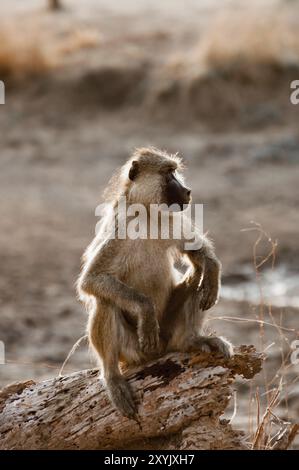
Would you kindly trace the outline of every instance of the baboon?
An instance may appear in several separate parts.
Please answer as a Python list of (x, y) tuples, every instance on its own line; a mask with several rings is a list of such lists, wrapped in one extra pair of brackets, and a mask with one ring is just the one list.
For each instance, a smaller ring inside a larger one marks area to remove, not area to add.
[[(161, 234), (155, 239), (120, 239), (117, 235), (120, 228), (116, 220), (119, 197), (125, 197), (128, 205), (138, 203), (149, 209), (150, 204), (178, 204), (180, 212), (168, 210), (171, 216), (184, 213), (183, 209), (191, 201), (191, 190), (183, 185), (182, 162), (179, 157), (153, 148), (141, 148), (136, 151), (110, 183), (106, 192), (110, 198), (110, 211), (104, 216), (100, 229), (83, 256), (83, 266), (78, 282), (79, 297), (85, 302), (89, 314), (87, 329), (90, 342), (98, 357), (110, 399), (123, 415), (132, 418), (136, 417), (136, 405), (129, 385), (120, 372), (121, 363), (138, 364), (169, 351), (190, 351), (194, 350), (217, 351), (228, 357), (232, 354), (232, 347), (228, 341), (220, 337), (201, 336), (205, 312), (216, 303), (219, 296), (221, 265), (214, 252), (212, 243), (205, 236), (200, 236), (200, 246), (196, 249), (186, 250), (184, 237), (162, 239)], [(180, 275), (174, 264), (184, 258), (189, 266), (185, 274)], [(107, 236), (109, 229), (114, 223), (116, 227), (116, 237)]]

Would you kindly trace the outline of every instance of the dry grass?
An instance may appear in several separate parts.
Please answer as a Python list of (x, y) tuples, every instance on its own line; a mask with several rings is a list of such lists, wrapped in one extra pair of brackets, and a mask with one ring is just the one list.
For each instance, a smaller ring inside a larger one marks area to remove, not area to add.
[[(214, 317), (209, 320), (221, 320), (235, 322), (256, 323), (256, 333), (260, 349), (265, 353), (272, 347), (276, 347), (281, 353), (281, 364), (274, 370), (268, 370), (266, 361), (262, 371), (262, 377), (254, 378), (250, 384), (248, 414), (248, 428), (247, 445), (254, 450), (263, 450), (286, 449), (290, 448), (299, 431), (299, 423), (294, 423), (291, 415), (289, 419), (288, 398), (288, 387), (294, 383), (288, 383), (287, 373), (293, 366), (291, 362), (292, 341), (296, 339), (298, 334), (295, 328), (289, 328), (283, 325), (282, 315), (278, 323), (272, 313), (271, 304), (265, 300), (262, 283), (262, 268), (268, 264), (274, 270), (278, 244), (263, 228), (262, 225), (253, 222), (253, 226), (243, 231), (252, 231), (258, 235), (253, 245), (253, 264), (260, 298), (256, 318), (234, 317)], [(269, 327), (276, 332), (275, 339), (270, 345), (266, 346), (265, 329)], [(234, 408), (236, 409), (236, 402)]]
[(0, 73), (1, 77), (7, 77), (22, 78), (42, 73), (52, 68), (55, 63), (54, 57), (51, 53), (50, 47), (41, 40), (38, 29), (34, 28), (34, 24), (28, 25), (12, 22), (3, 22), (0, 27)]
[[(278, 347), (281, 353), (281, 363), (278, 369), (269, 377), (266, 371), (266, 367), (263, 368), (263, 392), (262, 394), (259, 387), (252, 382), (250, 402), (252, 399), (252, 394), (254, 389), (255, 412), (253, 407), (251, 407), (249, 419), (250, 421), (251, 434), (249, 441), (252, 448), (261, 450), (288, 449), (292, 444), (299, 430), (299, 425), (288, 420), (289, 411), (288, 408), (288, 385), (286, 377), (288, 370), (292, 365), (290, 359), (291, 351), (291, 340), (296, 338), (296, 330), (289, 330), (292, 334), (288, 338), (285, 334), (286, 329), (282, 323), (282, 318), (278, 324), (272, 313), (271, 304), (265, 301), (261, 279), (263, 266), (269, 263), (274, 270), (278, 244), (277, 240), (273, 240), (269, 234), (264, 230), (261, 224), (254, 223), (253, 227), (245, 230), (255, 231), (258, 235), (253, 247), (253, 262), (257, 284), (259, 289), (260, 299), (257, 319), (256, 320), (259, 326), (259, 332), (260, 348), (264, 351), (270, 347), (265, 348), (265, 325), (270, 324), (277, 330), (277, 339), (272, 345)], [(259, 244), (267, 242), (269, 249), (268, 253), (259, 254)], [(265, 318), (269, 318), (270, 323), (266, 323)], [(279, 413), (283, 415), (283, 419), (279, 417)], [(253, 425), (255, 421), (255, 430)]]
[[(292, 341), (298, 339), (298, 330), (289, 327), (283, 323), (284, 315), (280, 315), (279, 320), (272, 312), (271, 303), (266, 298), (263, 291), (263, 267), (275, 269), (278, 246), (277, 240), (273, 240), (260, 224), (253, 222), (251, 227), (242, 231), (251, 231), (258, 235), (253, 245), (253, 265), (255, 273), (256, 283), (259, 289), (259, 302), (254, 311), (256, 312), (253, 318), (233, 316), (218, 316), (210, 317), (208, 321), (221, 320), (226, 322), (256, 324), (256, 339), (255, 343), (259, 345), (259, 349), (265, 354), (266, 358), (264, 366), (260, 376), (254, 378), (249, 385), (248, 396), (248, 408), (242, 411), (248, 418), (248, 434), (246, 440), (248, 447), (255, 450), (287, 449), (291, 447), (299, 431), (299, 423), (294, 423), (294, 416), (290, 413), (288, 401), (289, 389), (297, 382), (298, 378), (294, 371), (294, 366), (291, 361), (292, 347)], [(274, 368), (268, 365), (267, 352), (274, 347), (280, 354), (280, 363)], [(232, 421), (238, 413), (238, 398), (237, 393), (234, 397), (234, 411)], [(266, 334), (270, 328), (272, 332), (271, 336), (272, 340), (269, 345)]]
[(179, 102), (188, 106), (188, 114), (202, 120), (214, 129), (223, 130), (224, 123), (233, 128), (240, 127), (249, 128), (266, 126), (277, 120), (291, 119), (291, 110), (287, 108), (286, 91), (299, 70), (299, 23), (298, 6), (289, 4), (278, 8), (258, 8), (245, 5), (234, 11), (230, 10), (226, 13), (221, 12), (210, 20), (201, 32), (201, 36), (192, 49), (179, 51), (168, 63), (169, 88), (164, 92), (164, 96), (175, 96), (171, 88), (172, 80), (177, 82), (181, 93)]
[(270, 401), (266, 408), (262, 417), (260, 415), (260, 411), (261, 407), (260, 402), (260, 398), (258, 390), (256, 394), (257, 414), (257, 426), (251, 444), (251, 448), (254, 450), (282, 450), (289, 449), (293, 442), (298, 432), (299, 428), (299, 424), (293, 424), (278, 417), (275, 413), (275, 409), (278, 405), (280, 400), (281, 386), (273, 391)]
[(47, 17), (40, 16), (37, 14), (31, 16), (26, 16), (21, 19), (18, 17), (8, 21), (2, 21), (0, 24), (0, 74), (1, 78), (24, 78), (47, 73), (56, 67), (62, 65), (65, 61), (66, 56), (83, 49), (92, 48), (98, 46), (100, 42), (100, 37), (95, 30), (89, 30), (73, 25), (70, 30), (66, 26), (66, 30), (50, 26), (46, 23)]
[[(257, 386), (256, 389), (255, 397), (256, 403), (256, 429), (252, 439), (252, 448), (269, 450), (288, 449), (292, 444), (299, 430), (299, 425), (291, 422), (278, 416), (278, 408), (283, 411), (283, 415), (288, 417), (289, 413), (288, 406), (288, 385), (286, 377), (288, 369), (291, 365), (290, 356), (292, 351), (290, 341), (283, 332), (284, 328), (281, 322), (278, 324), (272, 314), (271, 305), (265, 302), (261, 280), (261, 268), (269, 261), (274, 270), (278, 244), (276, 240), (273, 240), (260, 224), (256, 224), (252, 229), (258, 232), (258, 237), (253, 246), (253, 259), (256, 278), (260, 294), (259, 319), (262, 323), (260, 325), (260, 342), (261, 348), (265, 349), (264, 330), (264, 320), (265, 316), (269, 316), (277, 331), (277, 343), (281, 352), (281, 362), (280, 366), (274, 373), (270, 379), (267, 375), (265, 367), (263, 371), (264, 388), (265, 392), (261, 395)], [(258, 256), (258, 249), (259, 245), (263, 240), (267, 241), (270, 248), (268, 253), (263, 256)], [(266, 402), (264, 412), (262, 418), (260, 415), (262, 407), (261, 402), (264, 395), (266, 398)], [(288, 350), (285, 353), (285, 346), (286, 342)], [(295, 336), (291, 339), (295, 339), (296, 331), (294, 331)]]
[(290, 64), (299, 64), (299, 58), (298, 14), (293, 15), (291, 10), (282, 10), (271, 12), (251, 9), (244, 12), (238, 11), (233, 14), (218, 16), (201, 41), (198, 53), (203, 63), (209, 69), (220, 69), (227, 68), (238, 65), (249, 66), (253, 64), (258, 65), (267, 65), (282, 66)]
[[(299, 37), (297, 33), (299, 26), (299, 15), (291, 5), (287, 7), (269, 11), (250, 8), (238, 10), (232, 13), (231, 9), (227, 14), (222, 13), (211, 20), (193, 52), (185, 51), (174, 59), (165, 58), (166, 71), (171, 62), (171, 72), (179, 74), (182, 67), (187, 74), (192, 74), (192, 70), (210, 70), (226, 70), (235, 67), (241, 67), (250, 74), (250, 67), (258, 65), (265, 65), (284, 66), (288, 64), (299, 64)], [(17, 17), (0, 24), (0, 75), (27, 75), (40, 73), (49, 69), (57, 62), (59, 56), (72, 53), (85, 48), (92, 48), (102, 44), (102, 37), (94, 27), (87, 27), (78, 23), (73, 23), (70, 17), (66, 16), (63, 23), (54, 23), (50, 16), (35, 13), (21, 18)]]

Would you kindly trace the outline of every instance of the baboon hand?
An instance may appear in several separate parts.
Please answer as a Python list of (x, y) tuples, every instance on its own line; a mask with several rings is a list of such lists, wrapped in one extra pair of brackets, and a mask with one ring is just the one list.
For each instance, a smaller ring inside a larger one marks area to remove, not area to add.
[(203, 284), (201, 288), (202, 292), (202, 297), (200, 303), (200, 308), (203, 310), (207, 310), (209, 309), (217, 303), (219, 295), (219, 286), (218, 282), (213, 284), (210, 283), (208, 279), (203, 281)]
[(156, 318), (155, 310), (152, 304), (149, 302), (146, 306), (141, 317), (138, 327), (138, 337), (140, 348), (143, 353), (147, 355), (154, 355), (158, 353), (159, 347), (159, 324)]
[(203, 310), (208, 310), (217, 303), (219, 297), (220, 285), (220, 263), (216, 260), (210, 260), (207, 264), (202, 284), (200, 288), (201, 292), (201, 296), (200, 307)]

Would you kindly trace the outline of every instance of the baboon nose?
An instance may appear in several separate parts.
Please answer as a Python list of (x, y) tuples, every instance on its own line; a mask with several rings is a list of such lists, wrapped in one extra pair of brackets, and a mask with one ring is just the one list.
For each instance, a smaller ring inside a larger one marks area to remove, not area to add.
[(190, 197), (191, 193), (191, 191), (188, 187), (186, 191), (188, 197)]

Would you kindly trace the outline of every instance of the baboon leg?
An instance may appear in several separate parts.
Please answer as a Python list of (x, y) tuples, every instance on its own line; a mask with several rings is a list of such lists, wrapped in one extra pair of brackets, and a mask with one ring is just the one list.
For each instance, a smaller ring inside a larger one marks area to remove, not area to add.
[(199, 285), (201, 278), (201, 272), (195, 272), (191, 279), (189, 278), (174, 288), (173, 292), (169, 299), (163, 318), (162, 339), (163, 337), (166, 351), (184, 351), (186, 352), (200, 350), (208, 352), (216, 351), (229, 358), (233, 353), (232, 345), (228, 341), (221, 337), (205, 336), (202, 335), (203, 324), (205, 316), (205, 312), (200, 309), (200, 305), (202, 298), (202, 291)]
[(89, 340), (99, 359), (101, 364), (103, 378), (105, 381), (109, 397), (113, 405), (125, 416), (132, 418), (136, 417), (137, 410), (132, 391), (129, 384), (121, 374), (119, 369), (120, 347), (120, 343), (126, 333), (126, 330), (120, 331), (122, 326), (119, 320), (120, 311), (114, 306), (106, 302), (102, 302), (98, 300), (94, 311), (90, 313), (88, 328)]

